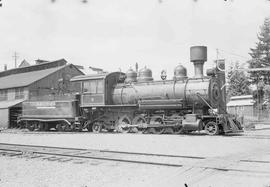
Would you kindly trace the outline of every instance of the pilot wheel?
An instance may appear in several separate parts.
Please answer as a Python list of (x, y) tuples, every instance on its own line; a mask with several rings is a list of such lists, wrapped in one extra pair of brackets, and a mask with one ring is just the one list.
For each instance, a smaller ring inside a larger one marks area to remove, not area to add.
[(94, 122), (92, 126), (92, 130), (94, 133), (98, 133), (101, 132), (102, 128), (102, 122)]
[(215, 135), (219, 134), (219, 128), (217, 124), (218, 123), (212, 122), (214, 121), (209, 121), (205, 126), (205, 130), (208, 135)]

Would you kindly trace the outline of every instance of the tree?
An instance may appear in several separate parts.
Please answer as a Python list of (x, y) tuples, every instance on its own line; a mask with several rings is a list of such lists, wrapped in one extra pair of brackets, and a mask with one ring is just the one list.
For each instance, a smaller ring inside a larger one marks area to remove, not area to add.
[(267, 107), (268, 110), (270, 110), (270, 104), (269, 106), (270, 100), (270, 85), (265, 85), (263, 90), (264, 92), (264, 100), (268, 102), (266, 107)]
[[(249, 63), (249, 68), (257, 68), (270, 67), (270, 17), (266, 18), (265, 17), (264, 24), (260, 27), (260, 31), (257, 37), (259, 41), (256, 43), (256, 47), (249, 49), (252, 51), (248, 54), (250, 54), (252, 58), (248, 63)], [(270, 75), (269, 72), (259, 71), (257, 72), (250, 72), (251, 83), (257, 84), (260, 80), (261, 78), (265, 84), (270, 83), (270, 78), (269, 80)]]
[(228, 99), (233, 96), (247, 95), (251, 93), (249, 86), (249, 83), (248, 78), (244, 72), (237, 70), (241, 67), (240, 66), (238, 62), (234, 64), (234, 66), (229, 67), (229, 70), (227, 78), (228, 80), (227, 95), (227, 99)]

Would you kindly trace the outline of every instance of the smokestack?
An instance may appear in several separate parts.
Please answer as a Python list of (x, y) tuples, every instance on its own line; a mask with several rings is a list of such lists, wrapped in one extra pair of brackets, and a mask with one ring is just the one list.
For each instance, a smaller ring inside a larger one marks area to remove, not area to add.
[(190, 61), (193, 62), (194, 66), (194, 73), (195, 73), (194, 77), (197, 78), (202, 78), (203, 76), (203, 70), (204, 62), (207, 61), (207, 47), (205, 46), (192, 46), (190, 49)]
[(7, 64), (4, 64), (4, 71), (7, 71)]

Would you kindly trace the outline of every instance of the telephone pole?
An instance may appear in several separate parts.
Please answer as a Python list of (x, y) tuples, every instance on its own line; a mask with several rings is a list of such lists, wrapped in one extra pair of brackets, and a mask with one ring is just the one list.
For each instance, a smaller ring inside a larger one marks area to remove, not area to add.
[(17, 68), (17, 61), (18, 57), (19, 57), (17, 52), (15, 51), (14, 55), (12, 57), (14, 58), (15, 64), (15, 68)]
[(216, 52), (216, 56), (218, 62), (219, 56), (219, 49), (217, 47)]

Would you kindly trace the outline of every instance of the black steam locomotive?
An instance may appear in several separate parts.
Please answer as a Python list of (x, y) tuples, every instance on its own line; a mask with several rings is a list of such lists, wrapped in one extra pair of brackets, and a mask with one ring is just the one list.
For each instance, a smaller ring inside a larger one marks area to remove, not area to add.
[(79, 94), (75, 94), (70, 97), (62, 96), (58, 98), (44, 100), (28, 101), (23, 103), (23, 112), (18, 122), (27, 126), (28, 130), (47, 130), (54, 128), (60, 131), (87, 129), (94, 132), (108, 131), (129, 132), (138, 132), (158, 134), (167, 133), (187, 133), (193, 131), (204, 130), (210, 135), (214, 135), (232, 132), (237, 132), (242, 130), (241, 125), (236, 118), (226, 113), (225, 89), (223, 85), (225, 84), (225, 72), (216, 67), (207, 71), (207, 76), (203, 76), (203, 67), (204, 63), (207, 59), (207, 48), (203, 46), (195, 46), (190, 48), (190, 59), (194, 64), (195, 72), (195, 76), (191, 78), (187, 77), (187, 72), (185, 67), (179, 65), (175, 68), (173, 80), (169, 80), (163, 75), (162, 80), (154, 81), (152, 77), (152, 73), (150, 69), (144, 68), (137, 72), (130, 69), (127, 73), (117, 72), (78, 76), (71, 79), (72, 84), (79, 84), (81, 89)]

